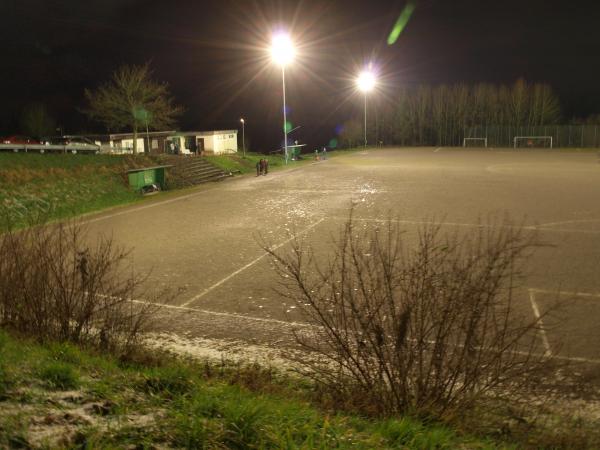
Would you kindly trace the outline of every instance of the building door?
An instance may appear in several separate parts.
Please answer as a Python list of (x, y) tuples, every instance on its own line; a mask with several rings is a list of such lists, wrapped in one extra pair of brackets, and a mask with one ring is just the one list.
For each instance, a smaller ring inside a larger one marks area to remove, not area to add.
[(198, 138), (197, 136), (196, 141), (196, 154), (201, 155), (205, 154), (204, 153), (204, 138)]

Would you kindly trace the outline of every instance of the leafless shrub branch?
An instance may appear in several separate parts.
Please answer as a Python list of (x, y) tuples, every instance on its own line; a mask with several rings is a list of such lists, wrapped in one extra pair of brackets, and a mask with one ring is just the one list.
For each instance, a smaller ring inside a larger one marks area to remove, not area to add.
[[(15, 231), (7, 221), (6, 232), (0, 236), (0, 325), (8, 327), (43, 340), (53, 339), (95, 344), (112, 351), (126, 351), (136, 344), (141, 333), (150, 323), (157, 309), (157, 300), (143, 304), (131, 301), (138, 295), (143, 278), (132, 270), (129, 252), (115, 245), (111, 237), (99, 237), (92, 242), (87, 238), (85, 226), (74, 222), (67, 223), (33, 224), (26, 229)], [(161, 302), (169, 301), (170, 295), (166, 292), (159, 292)]]
[(305, 240), (295, 239), (287, 250), (273, 250), (267, 245), (262, 246), (272, 257), (283, 281), (283, 292), (296, 302), (309, 321), (315, 324), (314, 332), (296, 332), (297, 341), (305, 348), (319, 355), (306, 361), (308, 372), (330, 393), (349, 398), (360, 398), (365, 408), (376, 413), (414, 412), (440, 415), (457, 412), (491, 391), (516, 389), (547, 362), (536, 333), (541, 321), (519, 313), (515, 298), (524, 263), (539, 244), (537, 233), (514, 224), (507, 218), (490, 220), (466, 234), (442, 231), (441, 224), (422, 225), (412, 239), (394, 219), (375, 226), (354, 220), (352, 212), (325, 262), (315, 257), (315, 251)]

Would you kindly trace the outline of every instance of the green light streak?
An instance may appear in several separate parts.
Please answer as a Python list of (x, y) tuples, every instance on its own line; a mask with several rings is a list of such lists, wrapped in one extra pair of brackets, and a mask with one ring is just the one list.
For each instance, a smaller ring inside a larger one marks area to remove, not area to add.
[(404, 29), (409, 21), (416, 7), (416, 3), (412, 1), (409, 1), (403, 10), (395, 24), (389, 36), (387, 41), (388, 45), (393, 45), (397, 40), (401, 33)]

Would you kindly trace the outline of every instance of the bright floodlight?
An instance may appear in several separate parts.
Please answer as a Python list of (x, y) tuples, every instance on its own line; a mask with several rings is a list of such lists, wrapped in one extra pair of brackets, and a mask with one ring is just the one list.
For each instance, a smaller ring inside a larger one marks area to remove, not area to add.
[(289, 35), (285, 33), (278, 33), (273, 36), (272, 40), (271, 53), (273, 61), (279, 65), (284, 66), (290, 63), (294, 59), (295, 53), (293, 44)]
[(240, 121), (241, 123), (245, 123), (245, 122), (244, 118), (241, 118)]
[(364, 92), (371, 91), (374, 87), (376, 82), (374, 74), (370, 71), (364, 70), (366, 71), (361, 72), (357, 80), (357, 85), (360, 90)]

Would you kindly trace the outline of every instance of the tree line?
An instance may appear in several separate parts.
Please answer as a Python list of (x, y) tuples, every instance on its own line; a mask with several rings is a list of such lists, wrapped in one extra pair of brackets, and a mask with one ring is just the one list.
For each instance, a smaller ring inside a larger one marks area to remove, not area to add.
[[(520, 78), (512, 86), (483, 83), (471, 85), (463, 84), (431, 86), (423, 85), (413, 88), (406, 87), (396, 90), (391, 97), (380, 95), (368, 104), (367, 125), (367, 139), (370, 144), (382, 143), (386, 145), (461, 145), (466, 129), (476, 126), (480, 127), (493, 126), (528, 127), (558, 124), (561, 119), (561, 111), (559, 99), (552, 87), (544, 83), (529, 83)], [(340, 135), (341, 144), (350, 147), (364, 142), (362, 118), (358, 116), (346, 122)]]

